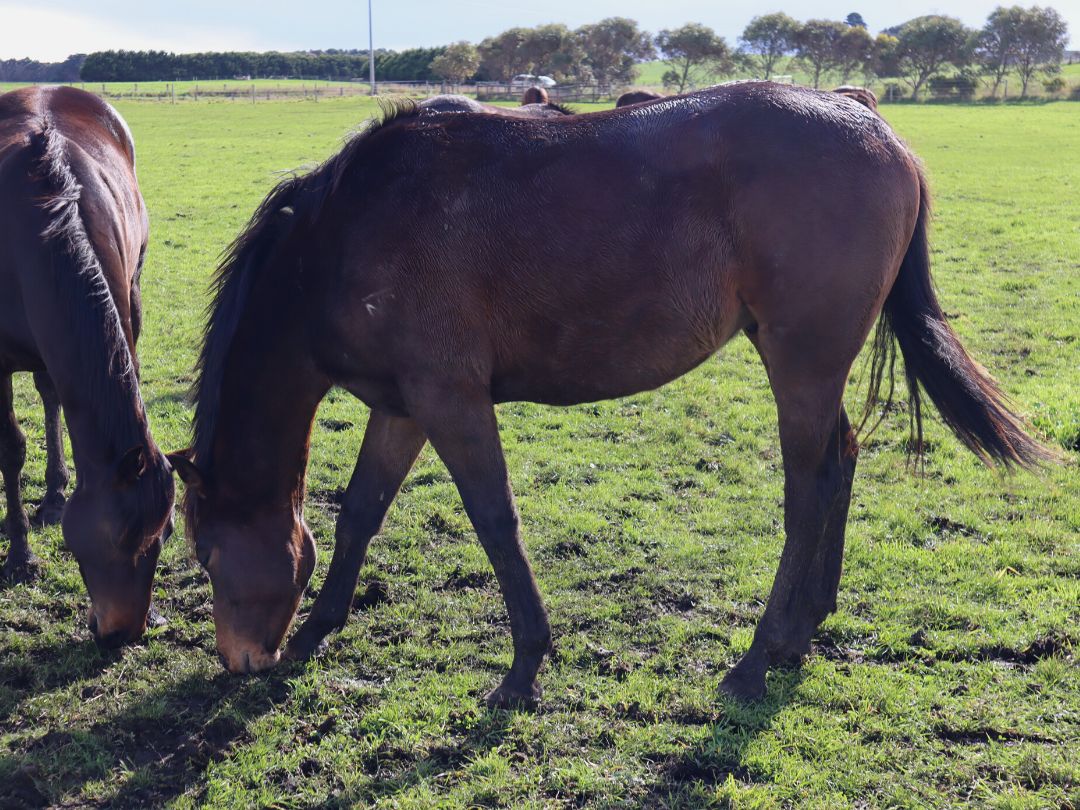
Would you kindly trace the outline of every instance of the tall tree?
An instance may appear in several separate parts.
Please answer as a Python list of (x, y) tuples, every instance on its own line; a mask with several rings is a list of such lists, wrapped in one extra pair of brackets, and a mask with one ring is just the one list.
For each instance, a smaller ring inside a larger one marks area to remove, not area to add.
[(525, 37), (520, 48), (528, 73), (548, 75), (560, 81), (564, 81), (571, 78), (586, 79), (584, 68), (585, 53), (571, 31), (564, 24), (548, 24), (525, 30)]
[(872, 61), (867, 67), (866, 76), (872, 75), (884, 78), (895, 78), (901, 75), (899, 60), (899, 41), (897, 37), (888, 33), (883, 32), (878, 34), (874, 41)]
[(840, 57), (842, 39), (848, 28), (839, 21), (818, 19), (808, 21), (799, 28), (795, 38), (797, 60), (812, 76), (813, 86), (818, 89), (822, 75), (838, 66)]
[(526, 71), (528, 63), (522, 47), (530, 33), (526, 28), (516, 27), (503, 32), (496, 36), (486, 38), (479, 44), (478, 49), (481, 59), (481, 67), (488, 78), (494, 80), (509, 80), (515, 75)]
[(621, 17), (612, 17), (581, 27), (575, 31), (575, 36), (585, 55), (585, 60), (595, 81), (603, 85), (624, 85), (633, 83), (637, 62), (655, 59), (656, 52), (649, 34), (639, 29), (635, 20)]
[(973, 52), (973, 56), (980, 69), (993, 80), (991, 94), (995, 97), (1004, 79), (1013, 68), (1017, 34), (1023, 9), (1018, 6), (1007, 8), (999, 6), (991, 13), (976, 40)]
[(903, 24), (898, 31), (897, 57), (901, 76), (913, 89), (913, 99), (917, 100), (920, 92), (928, 80), (948, 66), (964, 67), (970, 59), (970, 48), (971, 32), (956, 18), (939, 15), (928, 15), (915, 18)]
[(696, 23), (689, 23), (677, 29), (660, 31), (655, 40), (656, 46), (668, 68), (663, 77), (663, 84), (681, 94), (690, 85), (702, 82), (709, 78), (730, 74), (734, 66), (732, 53), (726, 42), (709, 27)]
[(838, 42), (835, 63), (836, 69), (839, 73), (843, 82), (847, 83), (852, 75), (859, 73), (866, 75), (868, 66), (873, 65), (875, 41), (865, 27), (854, 26), (846, 29), (842, 34)]
[(744, 60), (756, 74), (767, 80), (771, 78), (781, 60), (792, 51), (799, 24), (796, 20), (784, 13), (778, 12), (754, 17), (746, 27), (740, 37), (740, 51)]
[(868, 29), (868, 26), (861, 14), (857, 12), (851, 12), (846, 17), (844, 21), (846, 25), (853, 27), (859, 27), (864, 29)]
[(1059, 71), (1068, 37), (1067, 23), (1055, 9), (1035, 6), (1021, 12), (1014, 47), (1013, 60), (1021, 81), (1021, 98), (1026, 97), (1029, 83), (1034, 76), (1041, 73), (1052, 74)]
[(460, 41), (446, 47), (445, 51), (430, 62), (430, 69), (437, 76), (454, 84), (459, 84), (467, 80), (475, 74), (480, 65), (480, 57), (478, 49), (470, 43), (465, 41)]

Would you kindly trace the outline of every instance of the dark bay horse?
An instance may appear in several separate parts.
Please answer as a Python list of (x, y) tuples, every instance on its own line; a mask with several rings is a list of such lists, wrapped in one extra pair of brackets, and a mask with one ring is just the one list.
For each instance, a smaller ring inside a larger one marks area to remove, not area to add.
[(545, 88), (533, 86), (524, 91), (521, 101), (521, 106), (536, 104), (549, 104), (549, 96)]
[(660, 99), (665, 97), (655, 92), (638, 90), (625, 92), (618, 97), (615, 106), (618, 108)]
[[(624, 109), (539, 121), (470, 113), (435, 115), (404, 107), (353, 140), (318, 169), (283, 182), (265, 199), (220, 268), (200, 364), (192, 448), (171, 458), (186, 484), (185, 513), (198, 559), (212, 578), (218, 649), (229, 670), (248, 673), (273, 666), (315, 564), (315, 545), (302, 517), (311, 426), (317, 405), (332, 385), (342, 386), (372, 408), (356, 468), (344, 497), (329, 574), (309, 616), (290, 641), (285, 655), (306, 658), (346, 619), (368, 545), (421, 448), (429, 441), (445, 462), (497, 577), (509, 614), (514, 647), (513, 667), (488, 698), (492, 706), (533, 705), (540, 696), (535, 678), (552, 641), (548, 617), (526, 555), (493, 405), (515, 399), (570, 406), (658, 387), (697, 366), (742, 331), (763, 359), (776, 401), (785, 475), (785, 546), (772, 592), (750, 649), (723, 681), (725, 691), (749, 699), (763, 694), (767, 667), (800, 659), (820, 621), (834, 608), (858, 444), (841, 400), (851, 365), (880, 314), (870, 402), (890, 377), (895, 342), (903, 353), (917, 425), (921, 425), (920, 385), (964, 444), (986, 460), (1028, 465), (1052, 455), (1028, 436), (988, 375), (967, 355), (938, 305), (931, 283), (927, 236), (929, 200), (918, 162), (880, 117), (833, 94), (766, 83), (742, 83)], [(546, 238), (540, 242), (517, 224), (536, 210), (546, 212)]]
[[(4, 572), (15, 578), (26, 578), (35, 563), (27, 538), (28, 520), (20, 498), (19, 476), (25, 457), (25, 441), (13, 412), (11, 374), (27, 370), (54, 386), (55, 424), (46, 423), (62, 461), (58, 412), (61, 405), (71, 436), (76, 472), (76, 487), (62, 514), (64, 542), (76, 558), (91, 598), (89, 624), (98, 641), (109, 646), (139, 637), (145, 629), (155, 565), (174, 502), (171, 469), (151, 437), (139, 388), (135, 346), (141, 323), (139, 276), (149, 230), (145, 208), (136, 182), (134, 146), (128, 127), (114, 109), (94, 95), (69, 87), (17, 89), (0, 97), (0, 458), (8, 504), (7, 530), (10, 546)], [(56, 462), (50, 449), (50, 496), (56, 493)]]
[(843, 85), (836, 88), (831, 92), (846, 96), (871, 109), (872, 111), (877, 112), (878, 108), (878, 102), (876, 94), (867, 88), (853, 85)]

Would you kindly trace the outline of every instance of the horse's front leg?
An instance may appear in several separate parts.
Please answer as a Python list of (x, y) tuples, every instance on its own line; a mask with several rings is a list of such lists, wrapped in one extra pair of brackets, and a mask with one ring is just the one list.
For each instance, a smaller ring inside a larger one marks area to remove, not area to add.
[(335, 548), (325, 582), (308, 616), (289, 642), (284, 653), (287, 658), (304, 660), (318, 651), (326, 635), (344, 626), (348, 618), (360, 570), (364, 562), (370, 541), (381, 529), (386, 512), (426, 441), (423, 432), (412, 419), (394, 417), (372, 410), (366, 429), (363, 442), (353, 475), (346, 491), (337, 524)]
[(520, 707), (533, 708), (538, 704), (541, 692), (535, 680), (544, 657), (551, 650), (551, 631), (546, 610), (521, 539), (519, 520), (502, 450), (492, 401), (486, 387), (478, 383), (453, 381), (445, 384), (427, 383), (411, 387), (406, 393), (407, 405), (447, 467), (457, 486), (467, 512), (496, 575), (508, 611), (514, 646), (513, 663), (502, 683), (487, 695), (488, 706), (500, 708)]
[(2, 572), (4, 578), (13, 582), (28, 582), (36, 577), (40, 564), (32, 552), (29, 543), (29, 522), (22, 500), (20, 479), (26, 453), (26, 441), (15, 416), (11, 376), (0, 371), (0, 469), (6, 493), (7, 507), (6, 521), (3, 525), (9, 540), (9, 550)]
[(63, 438), (63, 429), (61, 419), (61, 405), (54, 384), (46, 372), (35, 372), (34, 382), (43, 404), (47, 458), (46, 475), (46, 496), (32, 517), (30, 522), (37, 527), (54, 525), (60, 522), (65, 504), (65, 490), (69, 480), (69, 471), (66, 465)]

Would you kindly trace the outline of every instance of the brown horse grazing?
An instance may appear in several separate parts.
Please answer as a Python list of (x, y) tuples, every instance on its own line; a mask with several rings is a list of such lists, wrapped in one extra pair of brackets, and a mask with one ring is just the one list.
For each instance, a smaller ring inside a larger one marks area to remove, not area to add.
[[(622, 396), (662, 385), (697, 366), (742, 331), (762, 356), (777, 404), (785, 477), (786, 544), (769, 602), (749, 650), (724, 681), (726, 691), (748, 699), (762, 695), (768, 666), (800, 659), (820, 621), (834, 609), (857, 445), (841, 400), (850, 367), (880, 313), (872, 396), (889, 376), (894, 337), (905, 357), (915, 419), (921, 419), (919, 384), (965, 444), (986, 460), (1029, 465), (1049, 456), (1005, 406), (994, 382), (965, 352), (934, 297), (928, 258), (929, 199), (917, 161), (881, 118), (830, 93), (765, 83), (741, 83), (620, 110), (531, 122), (484, 114), (430, 115), (405, 107), (351, 141), (317, 170), (281, 183), (260, 206), (221, 267), (200, 361), (193, 447), (173, 463), (186, 485), (185, 512), (197, 555), (212, 579), (218, 650), (231, 672), (271, 668), (315, 564), (315, 545), (302, 517), (310, 433), (317, 406), (332, 384), (348, 390), (372, 408), (361, 451), (343, 501), (329, 573), (309, 615), (285, 653), (303, 659), (346, 620), (369, 542), (423, 445), (429, 440), (446, 464), (494, 570), (508, 609), (514, 646), (513, 667), (488, 699), (492, 705), (531, 705), (539, 698), (536, 676), (552, 641), (548, 617), (526, 555), (493, 405), (518, 399), (562, 406)], [(518, 223), (536, 211), (545, 211), (547, 239), (538, 241)]]
[(548, 102), (527, 104), (517, 107), (502, 107), (483, 103), (462, 95), (446, 94), (427, 98), (417, 103), (420, 113), (456, 113), (465, 112), (494, 114), (522, 118), (555, 118), (574, 114), (573, 111), (562, 105)]
[(521, 106), (536, 104), (549, 104), (549, 96), (545, 88), (533, 86), (524, 91), (521, 101)]
[(867, 88), (849, 85), (845, 85), (835, 88), (832, 92), (849, 97), (873, 111), (878, 112), (878, 102), (875, 94)]
[(60, 448), (56, 459), (50, 451), (50, 490), (55, 492), (63, 457), (59, 437), (59, 408), (62, 404), (71, 438), (78, 481), (61, 518), (65, 542), (76, 558), (91, 598), (89, 625), (101, 644), (114, 645), (139, 637), (145, 629), (155, 564), (173, 508), (173, 485), (168, 463), (151, 438), (139, 389), (135, 346), (141, 323), (139, 276), (147, 238), (147, 214), (136, 182), (133, 143), (127, 125), (113, 109), (94, 95), (69, 87), (19, 89), (0, 97), (0, 457), (8, 503), (9, 555), (4, 569), (10, 576), (25, 577), (34, 563), (27, 536), (27, 518), (20, 499), (19, 474), (25, 457), (25, 441), (12, 411), (11, 376), (14, 371), (33, 370), (46, 403), (51, 447)]
[(635, 104), (661, 99), (666, 96), (648, 91), (631, 91), (621, 94), (614, 105), (619, 108)]

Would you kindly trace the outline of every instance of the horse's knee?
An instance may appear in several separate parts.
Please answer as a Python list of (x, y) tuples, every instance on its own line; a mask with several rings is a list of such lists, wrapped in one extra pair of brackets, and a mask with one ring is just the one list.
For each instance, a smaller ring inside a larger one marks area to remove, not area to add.
[(335, 531), (336, 540), (340, 543), (350, 544), (355, 541), (364, 541), (376, 535), (381, 527), (381, 511), (365, 507), (361, 505), (350, 505), (348, 501), (343, 505), (336, 524)]
[(485, 512), (474, 517), (473, 524), (482, 543), (487, 544), (489, 538), (497, 542), (511, 537), (516, 538), (520, 531), (520, 517), (515, 509), (504, 510), (500, 509), (492, 512)]

